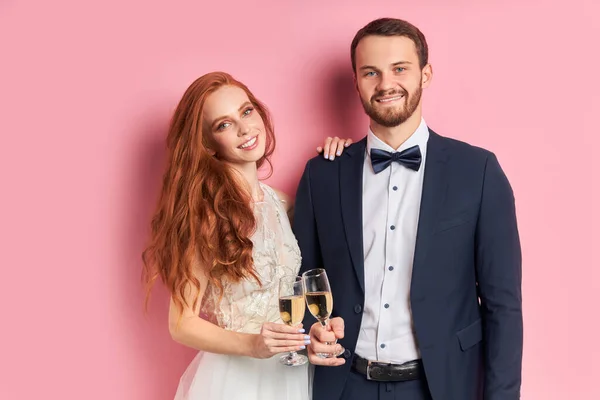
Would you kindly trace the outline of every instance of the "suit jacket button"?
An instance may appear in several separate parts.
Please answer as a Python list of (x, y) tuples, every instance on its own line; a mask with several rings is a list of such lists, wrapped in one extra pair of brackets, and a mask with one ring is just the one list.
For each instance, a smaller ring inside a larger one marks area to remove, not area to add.
[(355, 304), (354, 310), (356, 314), (357, 314), (361, 313), (362, 309), (361, 305), (357, 304), (356, 306)]
[(351, 352), (347, 349), (346, 349), (343, 354), (343, 356), (345, 359), (349, 359), (351, 356)]

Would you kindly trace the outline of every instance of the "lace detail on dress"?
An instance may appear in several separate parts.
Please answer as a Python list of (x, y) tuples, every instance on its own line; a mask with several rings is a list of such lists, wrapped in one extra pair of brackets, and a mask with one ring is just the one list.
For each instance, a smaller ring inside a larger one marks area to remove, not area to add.
[(252, 279), (245, 280), (239, 283), (223, 282), (224, 292), (221, 302), (217, 305), (219, 297), (218, 289), (211, 285), (207, 287), (201, 309), (203, 317), (225, 329), (249, 333), (259, 333), (263, 322), (281, 322), (278, 307), (278, 282), (285, 275), (294, 275), (298, 273), (301, 261), (300, 251), (296, 240), (293, 234), (285, 209), (273, 189), (266, 185), (261, 183), (261, 187), (265, 194), (263, 201), (255, 203), (254, 210), (257, 224), (256, 231), (251, 238), (253, 245), (253, 256), (255, 271), (261, 280), (262, 286)]

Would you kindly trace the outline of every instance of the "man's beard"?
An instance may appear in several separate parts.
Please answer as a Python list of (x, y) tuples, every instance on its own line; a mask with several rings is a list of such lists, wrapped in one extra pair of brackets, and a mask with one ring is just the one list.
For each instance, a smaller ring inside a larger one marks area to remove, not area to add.
[[(419, 104), (422, 93), (422, 87), (420, 86), (410, 97), (406, 91), (402, 89), (387, 93), (383, 91), (378, 92), (371, 97), (370, 101), (364, 101), (361, 96), (361, 101), (366, 114), (374, 121), (378, 124), (385, 127), (394, 127), (403, 123), (412, 116)], [(382, 106), (375, 100), (384, 96), (388, 97), (395, 95), (404, 95), (404, 104), (400, 107), (388, 107)]]

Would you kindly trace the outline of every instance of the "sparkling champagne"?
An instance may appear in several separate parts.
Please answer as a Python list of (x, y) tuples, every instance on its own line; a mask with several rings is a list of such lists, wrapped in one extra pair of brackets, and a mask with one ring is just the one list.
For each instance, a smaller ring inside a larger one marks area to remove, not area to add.
[(333, 301), (331, 292), (321, 291), (319, 292), (307, 292), (305, 296), (306, 296), (306, 302), (311, 313), (316, 319), (322, 322), (327, 320), (330, 316), (332, 311), (333, 305)]
[(285, 324), (292, 326), (296, 325), (301, 323), (304, 317), (305, 311), (305, 301), (304, 297), (300, 295), (294, 296), (284, 296), (279, 299), (279, 307), (281, 318)]

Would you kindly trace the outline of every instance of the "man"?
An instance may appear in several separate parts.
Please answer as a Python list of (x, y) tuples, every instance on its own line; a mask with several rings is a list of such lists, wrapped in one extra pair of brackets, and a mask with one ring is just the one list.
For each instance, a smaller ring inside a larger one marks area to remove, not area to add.
[[(515, 400), (520, 399), (522, 345), (521, 255), (512, 188), (493, 153), (439, 135), (428, 128), (422, 117), (421, 93), (429, 86), (433, 75), (425, 37), (414, 25), (398, 19), (378, 19), (358, 31), (350, 48), (357, 92), (371, 121), (366, 138), (350, 147), (334, 163), (318, 156), (308, 162), (297, 192), (294, 229), (303, 255), (302, 271), (323, 266), (327, 271), (335, 304), (329, 330), (314, 324), (311, 329), (310, 361), (315, 365), (313, 400), (354, 399)], [(335, 353), (341, 344), (345, 349), (341, 357), (321, 358), (316, 353)], [(339, 344), (327, 345), (339, 338)]]

